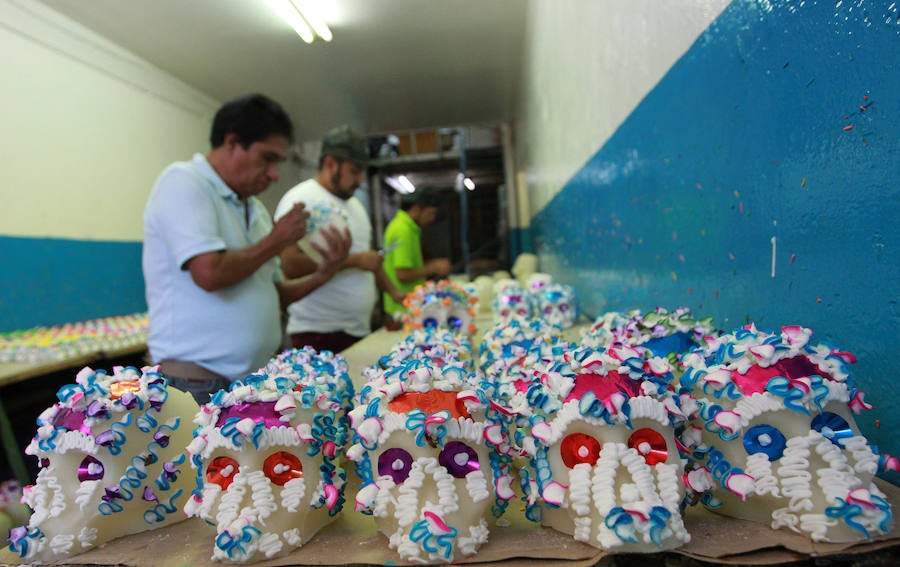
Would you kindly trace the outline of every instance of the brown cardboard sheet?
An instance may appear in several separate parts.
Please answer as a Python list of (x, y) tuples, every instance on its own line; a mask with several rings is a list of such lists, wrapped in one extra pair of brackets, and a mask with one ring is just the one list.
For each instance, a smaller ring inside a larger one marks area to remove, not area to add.
[[(806, 537), (784, 530), (771, 530), (765, 525), (718, 516), (701, 509), (691, 508), (684, 519), (693, 541), (669, 553), (718, 564), (773, 565), (795, 562), (812, 557), (859, 555), (900, 546), (900, 524), (896, 523), (890, 534), (862, 543), (813, 543)], [(118, 539), (56, 565), (69, 565), (149, 567), (175, 567), (213, 565), (211, 559), (215, 528), (196, 518), (191, 518), (175, 525)], [(475, 556), (456, 562), (470, 564), (498, 564), (504, 567), (521, 567), (538, 564), (550, 567), (578, 567), (594, 565), (608, 554), (555, 531), (533, 525), (523, 518), (520, 510), (512, 510), (501, 526), (492, 527), (490, 539)], [(296, 565), (407, 565), (387, 544), (387, 539), (379, 533), (372, 517), (346, 512), (307, 544), (283, 557), (254, 563), (255, 567), (270, 567)], [(895, 506), (900, 505), (900, 488), (880, 481), (879, 486)], [(0, 552), (0, 565), (18, 565), (21, 561), (6, 548)], [(635, 555), (636, 564), (643, 563)]]

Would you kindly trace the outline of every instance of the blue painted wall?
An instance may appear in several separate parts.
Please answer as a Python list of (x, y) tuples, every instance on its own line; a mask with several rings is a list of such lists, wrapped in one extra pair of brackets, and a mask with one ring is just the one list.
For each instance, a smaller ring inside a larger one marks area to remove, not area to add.
[[(900, 453), (894, 432), (900, 430), (895, 365), (900, 346), (900, 180), (900, 25), (896, 3), (888, 2), (755, 2), (736, 0), (721, 14), (601, 148), (532, 221), (531, 235), (543, 269), (576, 286), (584, 310), (592, 317), (609, 310), (685, 305), (728, 330), (751, 320), (767, 330), (794, 323), (813, 328), (815, 339), (831, 342), (859, 356), (852, 374), (877, 407), (857, 418), (863, 432), (885, 452)], [(772, 278), (773, 236), (775, 240), (775, 274)]]
[(42, 325), (53, 325), (102, 317), (122, 315), (146, 311), (141, 263), (142, 242), (112, 242), (0, 236), (0, 255), (4, 271), (0, 277), (0, 333)]

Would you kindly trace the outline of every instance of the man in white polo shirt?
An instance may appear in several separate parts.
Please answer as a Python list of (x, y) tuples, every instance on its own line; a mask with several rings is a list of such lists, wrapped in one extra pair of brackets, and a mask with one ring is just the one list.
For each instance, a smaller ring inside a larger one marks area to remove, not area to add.
[[(275, 219), (280, 219), (301, 202), (308, 207), (321, 206), (342, 211), (347, 220), (352, 238), (350, 252), (341, 269), (329, 282), (288, 307), (289, 318), (287, 330), (295, 347), (311, 346), (318, 350), (342, 351), (371, 332), (371, 318), (377, 299), (376, 286), (401, 302), (403, 295), (386, 276), (382, 266), (382, 255), (372, 249), (372, 227), (367, 211), (354, 194), (362, 179), (368, 159), (368, 149), (362, 137), (345, 125), (328, 131), (323, 138), (317, 175), (295, 186), (284, 195), (276, 208)], [(316, 263), (296, 246), (288, 246), (282, 253), (281, 258), (285, 274), (291, 277), (300, 277), (316, 269)]]
[(173, 163), (157, 179), (144, 211), (143, 269), (150, 322), (149, 354), (175, 387), (191, 392), (200, 404), (209, 401), (208, 395), (263, 366), (281, 345), (280, 306), (292, 303), (328, 281), (346, 257), (349, 246), (349, 234), (329, 233), (329, 249), (320, 251), (325, 259), (310, 276), (301, 280), (283, 281), (278, 255), (288, 245), (305, 236), (308, 214), (302, 205), (290, 208), (275, 224), (258, 197), (278, 176), (293, 136), (292, 122), (279, 104), (262, 95), (248, 95), (225, 104), (214, 116), (210, 138), (212, 148), (205, 156), (197, 153), (191, 161)]

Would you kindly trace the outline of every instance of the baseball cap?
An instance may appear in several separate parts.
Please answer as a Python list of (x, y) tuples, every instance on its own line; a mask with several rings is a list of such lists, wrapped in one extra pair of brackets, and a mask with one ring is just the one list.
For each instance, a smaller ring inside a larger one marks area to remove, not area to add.
[(439, 207), (441, 204), (441, 200), (437, 190), (429, 186), (421, 186), (411, 193), (406, 193), (401, 196), (401, 203), (409, 206), (417, 204), (426, 207)]
[(342, 125), (326, 132), (322, 140), (321, 153), (322, 156), (328, 155), (333, 157), (347, 159), (361, 165), (366, 165), (369, 160), (369, 156), (368, 147), (364, 139), (347, 125)]

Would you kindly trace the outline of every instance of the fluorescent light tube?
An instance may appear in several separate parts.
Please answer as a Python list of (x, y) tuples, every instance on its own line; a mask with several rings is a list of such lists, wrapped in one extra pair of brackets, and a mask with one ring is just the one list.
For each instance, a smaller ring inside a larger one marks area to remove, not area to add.
[(312, 30), (300, 14), (294, 4), (289, 0), (265, 0), (271, 9), (293, 28), (300, 37), (307, 43), (312, 43), (315, 37)]

